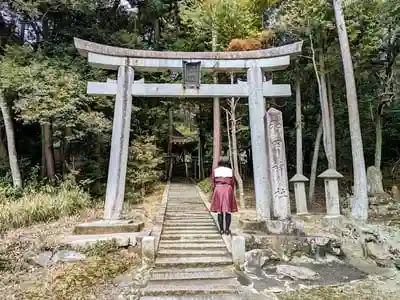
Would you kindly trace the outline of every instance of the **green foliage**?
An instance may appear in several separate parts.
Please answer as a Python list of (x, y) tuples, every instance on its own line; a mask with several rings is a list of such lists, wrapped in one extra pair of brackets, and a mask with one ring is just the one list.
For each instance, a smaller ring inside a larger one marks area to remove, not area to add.
[(200, 189), (205, 193), (210, 193), (212, 188), (211, 183), (211, 178), (206, 178), (200, 182), (199, 185)]
[[(26, 187), (22, 195), (15, 195), (15, 200), (10, 199), (7, 195), (1, 193), (0, 204), (0, 233), (12, 228), (17, 228), (41, 222), (47, 222), (56, 220), (63, 216), (66, 216), (78, 214), (82, 209), (91, 205), (91, 198), (82, 188), (71, 182), (66, 181), (57, 186), (43, 185), (35, 189), (31, 186)], [(3, 186), (0, 191), (4, 191), (4, 183)], [(6, 192), (10, 193), (10, 188)]]
[(142, 197), (153, 188), (159, 179), (160, 175), (160, 171), (159, 169), (160, 165), (163, 161), (162, 155), (156, 145), (156, 139), (152, 136), (141, 136), (132, 142), (129, 151), (129, 159), (127, 173), (128, 190), (127, 192), (134, 200)]
[(204, 40), (210, 43), (213, 32), (217, 35), (218, 50), (224, 50), (232, 38), (246, 38), (255, 35), (259, 30), (259, 18), (249, 6), (249, 2), (242, 0), (233, 0), (229, 1), (223, 0), (207, 0), (203, 1), (191, 0), (182, 1), (180, 14), (182, 21), (197, 38)]

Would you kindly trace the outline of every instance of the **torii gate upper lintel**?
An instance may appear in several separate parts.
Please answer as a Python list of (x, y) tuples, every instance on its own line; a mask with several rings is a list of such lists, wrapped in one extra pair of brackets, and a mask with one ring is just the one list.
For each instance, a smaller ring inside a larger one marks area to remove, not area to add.
[[(269, 219), (271, 215), (271, 205), (270, 182), (267, 158), (266, 140), (264, 120), (265, 106), (265, 97), (286, 97), (291, 96), (291, 89), (289, 84), (274, 85), (271, 81), (263, 83), (263, 72), (269, 72), (286, 69), (290, 64), (290, 60), (300, 54), (303, 42), (299, 42), (279, 47), (260, 50), (228, 52), (181, 52), (138, 50), (103, 45), (75, 38), (75, 46), (81, 55), (88, 58), (88, 62), (93, 66), (105, 69), (118, 70), (118, 77), (116, 81), (109, 80), (105, 82), (89, 82), (87, 92), (94, 95), (116, 95), (113, 126), (104, 218), (108, 220), (119, 219), (123, 204), (124, 197), (132, 105), (132, 96), (145, 97), (182, 97), (186, 98), (209, 97), (248, 97), (253, 163), (255, 193), (257, 216), (261, 219)], [(202, 71), (233, 72), (247, 72), (247, 82), (241, 82), (237, 84), (202, 84), (197, 88), (190, 89), (184, 88), (182, 84), (147, 84), (142, 81), (134, 81), (134, 71), (154, 72), (166, 70), (177, 71), (182, 71), (182, 61), (193, 62), (200, 62)]]

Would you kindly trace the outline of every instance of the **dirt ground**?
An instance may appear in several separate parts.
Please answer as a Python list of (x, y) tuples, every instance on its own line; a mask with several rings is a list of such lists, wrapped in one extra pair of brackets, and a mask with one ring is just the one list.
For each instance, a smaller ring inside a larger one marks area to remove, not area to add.
[[(71, 234), (74, 226), (80, 223), (101, 219), (103, 214), (103, 202), (96, 207), (82, 211), (79, 216), (66, 217), (54, 222), (43, 224), (38, 224), (24, 228), (9, 230), (0, 240), (0, 295), (0, 299), (55, 299), (59, 300), (84, 299), (94, 299), (103, 289), (108, 288), (113, 278), (138, 265), (140, 261), (140, 255), (137, 248), (119, 248), (112, 244), (89, 250), (85, 253), (87, 257), (85, 261), (64, 264), (60, 263), (44, 268), (31, 262), (31, 258), (44, 251), (57, 249), (60, 236)], [(151, 226), (161, 200), (165, 185), (160, 185), (154, 192), (145, 197), (141, 204), (131, 204), (127, 203), (124, 205), (123, 216), (127, 218), (134, 216), (139, 212), (146, 217), (145, 230)]]

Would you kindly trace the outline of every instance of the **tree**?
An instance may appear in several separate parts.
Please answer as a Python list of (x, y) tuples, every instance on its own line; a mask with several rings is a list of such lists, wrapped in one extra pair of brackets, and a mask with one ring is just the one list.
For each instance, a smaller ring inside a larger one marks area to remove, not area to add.
[(354, 219), (366, 221), (368, 217), (368, 206), (367, 183), (365, 163), (358, 107), (356, 86), (353, 67), (344, 17), (341, 5), (341, 0), (333, 0), (336, 22), (338, 33), (341, 51), (346, 88), (350, 129), (350, 134), (352, 149), (353, 162), (355, 199), (352, 204), (352, 215)]

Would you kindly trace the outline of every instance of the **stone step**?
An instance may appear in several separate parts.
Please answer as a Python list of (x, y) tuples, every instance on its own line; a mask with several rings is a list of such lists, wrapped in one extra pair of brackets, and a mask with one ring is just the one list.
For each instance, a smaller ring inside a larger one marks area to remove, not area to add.
[(157, 257), (155, 264), (156, 267), (204, 267), (215, 266), (232, 265), (232, 258), (228, 256), (213, 257), (211, 256), (198, 256), (196, 257)]
[(178, 217), (182, 217), (186, 218), (191, 217), (211, 217), (210, 213), (205, 211), (201, 212), (194, 212), (190, 210), (186, 211), (167, 210), (166, 212), (166, 216)]
[(164, 248), (158, 250), (158, 257), (163, 257), (170, 256), (168, 257), (196, 256), (202, 255), (207, 256), (224, 256), (229, 255), (229, 253), (226, 248), (212, 249), (181, 249), (177, 250), (177, 249)]
[(164, 225), (165, 224), (185, 224), (183, 225), (192, 224), (196, 226), (199, 225), (206, 225), (215, 224), (214, 220), (212, 217), (208, 218), (196, 219), (180, 218), (174, 217), (166, 218)]
[(166, 223), (163, 227), (163, 229), (168, 230), (209, 230), (213, 229), (214, 230), (218, 230), (216, 226), (213, 224), (202, 224), (198, 225), (186, 224), (170, 224)]
[(165, 234), (171, 235), (172, 234), (186, 234), (201, 235), (205, 235), (219, 233), (219, 232), (216, 228), (206, 229), (195, 229), (189, 230), (191, 229), (187, 229), (181, 228), (183, 229), (164, 229), (162, 233)]
[(203, 202), (198, 201), (194, 202), (181, 201), (179, 202), (173, 202), (170, 200), (169, 199), (167, 206), (173, 208), (181, 209), (182, 208), (186, 208), (190, 207), (190, 208), (194, 207), (202, 209), (206, 209), (206, 208)]
[(173, 240), (163, 239), (162, 235), (161, 237), (160, 244), (167, 245), (189, 244), (197, 245), (204, 244), (208, 244), (221, 245), (225, 248), (225, 244), (222, 238), (218, 239), (203, 239), (187, 240), (181, 241), (183, 240)]
[(170, 272), (156, 273), (152, 273), (151, 280), (152, 281), (179, 280), (188, 280), (211, 279), (229, 279), (236, 278), (231, 270), (217, 271), (211, 270), (207, 271), (203, 271), (199, 267), (199, 270), (195, 272), (185, 272), (185, 270)]
[(152, 274), (161, 273), (182, 272), (190, 273), (201, 272), (214, 272), (212, 271), (221, 272), (233, 272), (233, 266), (215, 266), (213, 267), (204, 267), (198, 268), (200, 267), (190, 268), (191, 267), (185, 268), (176, 268), (172, 267), (166, 268), (160, 268), (154, 269), (152, 270)]
[(210, 216), (193, 217), (183, 216), (166, 216), (165, 220), (177, 223), (177, 222), (190, 223), (205, 222), (210, 224), (214, 224), (214, 219)]
[(196, 295), (188, 296), (146, 296), (139, 298), (142, 300), (238, 300), (243, 299), (236, 294), (220, 294), (218, 295), (200, 295), (194, 296)]
[(209, 280), (185, 280), (157, 281), (150, 281), (146, 287), (142, 290), (143, 296), (179, 296), (184, 295), (188, 296), (193, 295), (214, 295), (231, 293), (237, 290), (237, 279), (211, 279)]
[(161, 235), (161, 239), (166, 240), (190, 240), (188, 241), (199, 239), (204, 239), (209, 240), (218, 239), (218, 240), (222, 239), (222, 236), (218, 233), (211, 233), (209, 234), (163, 234)]
[(199, 212), (194, 212), (190, 210), (185, 211), (169, 210), (167, 208), (166, 212), (166, 216), (181, 217), (191, 218), (196, 217), (211, 217), (210, 213), (205, 211)]
[(190, 250), (198, 250), (211, 249), (215, 249), (226, 250), (226, 246), (225, 245), (222, 241), (217, 243), (212, 243), (211, 244), (209, 240), (203, 243), (180, 243), (182, 242), (174, 243), (165, 243), (165, 241), (161, 241), (159, 245), (159, 252), (163, 249), (177, 250), (181, 249)]

